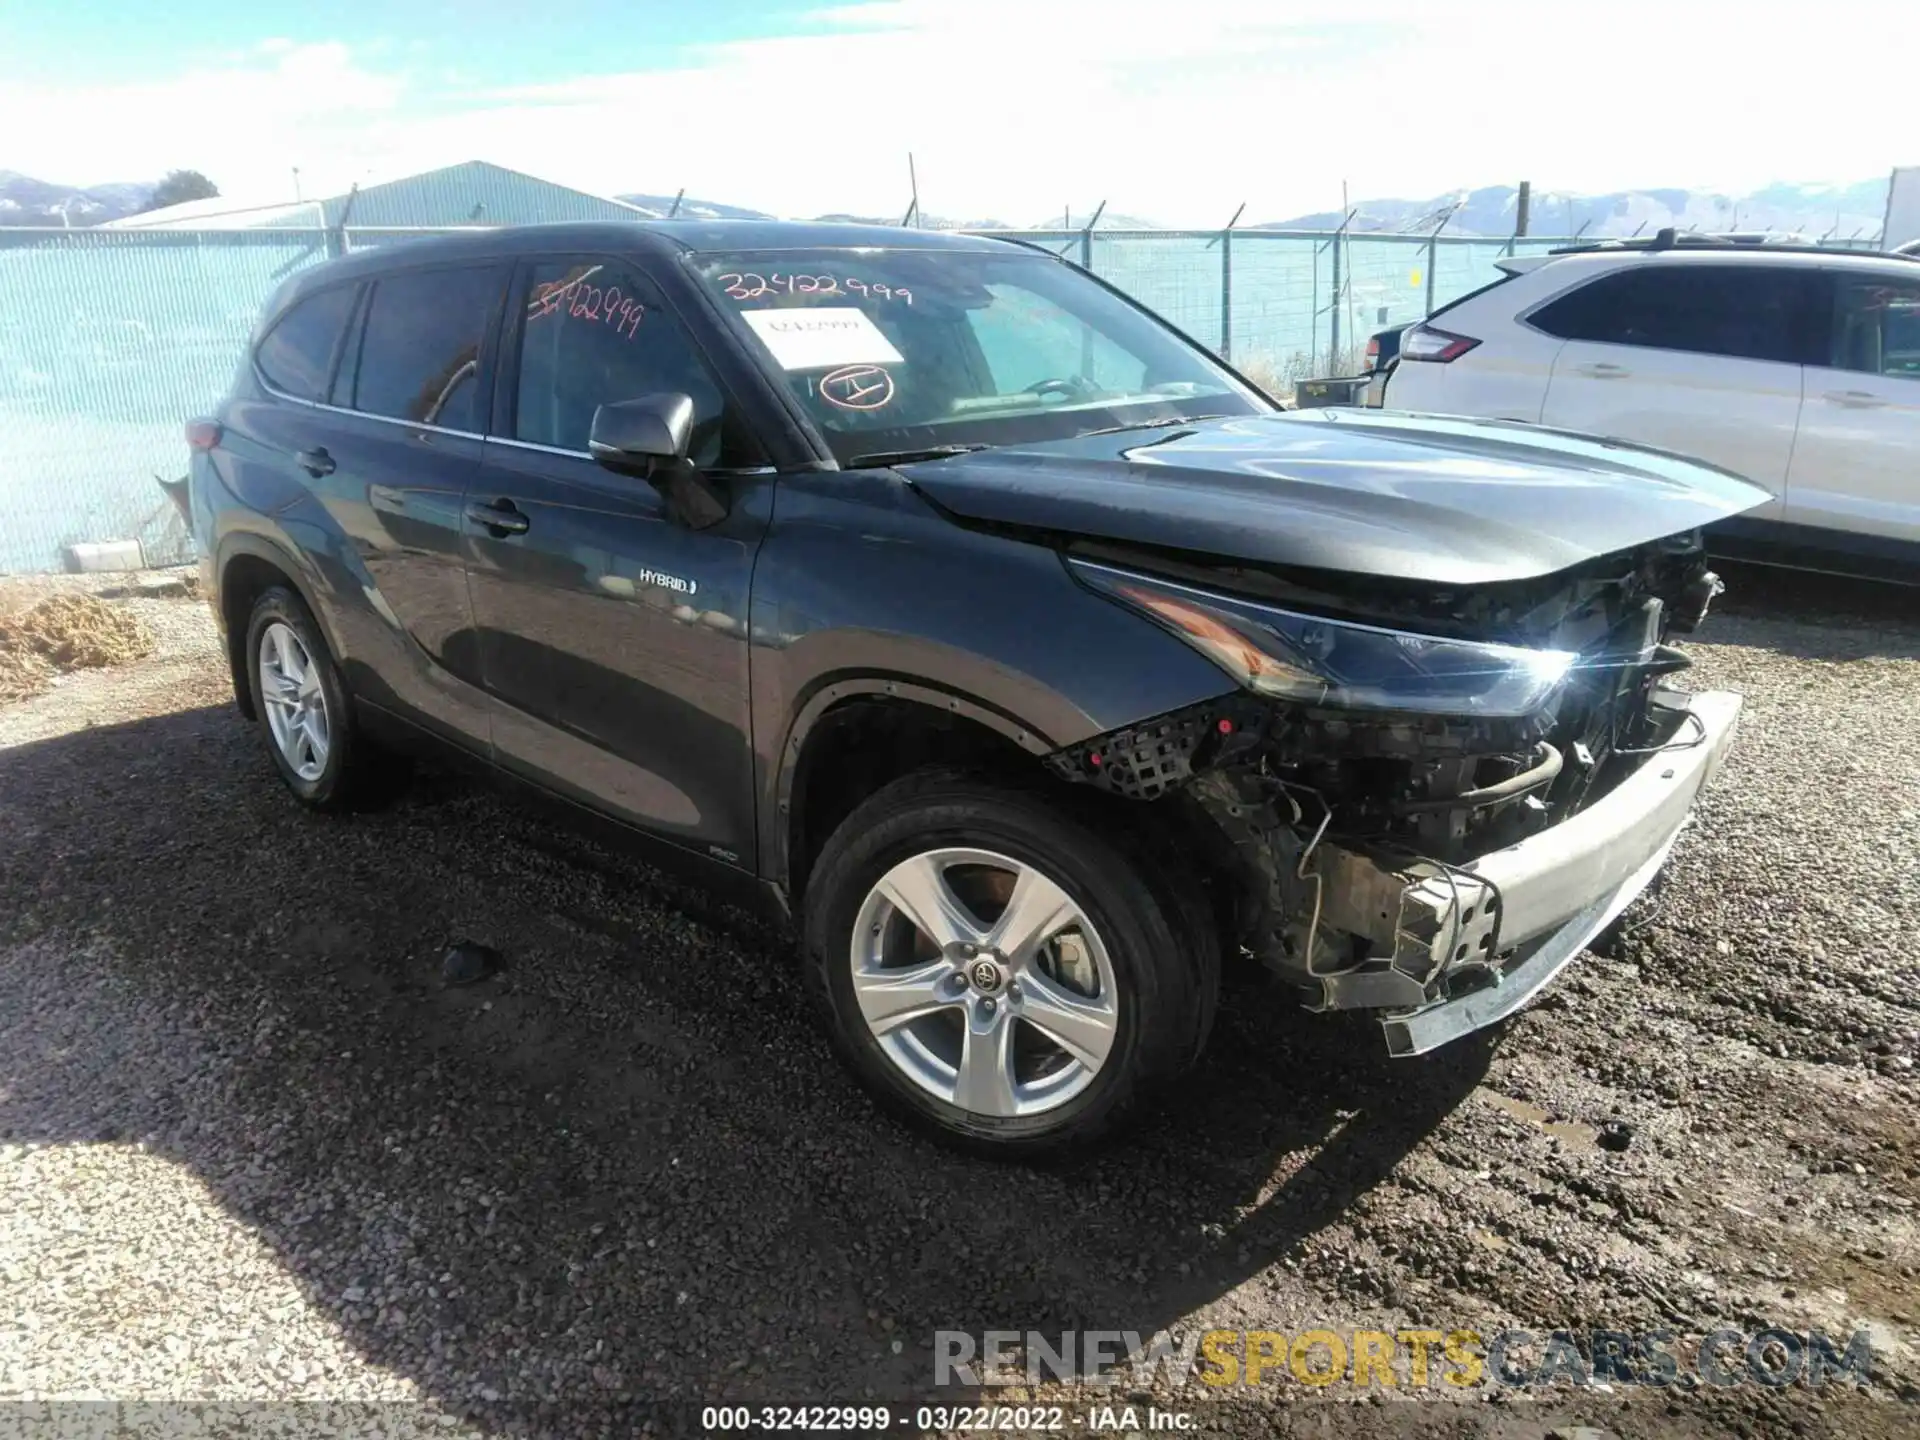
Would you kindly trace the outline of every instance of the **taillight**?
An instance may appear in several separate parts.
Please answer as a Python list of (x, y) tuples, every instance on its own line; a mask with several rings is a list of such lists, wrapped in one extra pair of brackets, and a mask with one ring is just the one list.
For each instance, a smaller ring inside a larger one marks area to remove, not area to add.
[(218, 422), (206, 419), (196, 419), (188, 422), (185, 427), (186, 440), (192, 450), (200, 452), (210, 451), (217, 447), (222, 437), (222, 427)]
[(1380, 345), (1378, 335), (1369, 338), (1366, 344), (1364, 354), (1364, 370), (1370, 372), (1378, 368), (1380, 355)]
[(1457, 334), (1426, 325), (1417, 325), (1403, 333), (1398, 357), (1404, 361), (1448, 363), (1481, 344), (1478, 339)]

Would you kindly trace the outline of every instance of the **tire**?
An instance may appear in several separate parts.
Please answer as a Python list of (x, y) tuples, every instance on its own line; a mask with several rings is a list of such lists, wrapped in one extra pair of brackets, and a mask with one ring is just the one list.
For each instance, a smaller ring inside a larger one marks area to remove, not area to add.
[(347, 690), (316, 621), (298, 594), (277, 585), (261, 593), (250, 614), (246, 641), (247, 673), (257, 723), (269, 755), (286, 786), (299, 801), (315, 810), (334, 811), (358, 807), (390, 797), (405, 774), (394, 757), (374, 746), (358, 729)]
[[(1038, 794), (945, 769), (912, 774), (880, 790), (850, 814), (824, 845), (806, 889), (803, 926), (807, 977), (837, 1052), (882, 1105), (948, 1145), (997, 1158), (1040, 1159), (1084, 1149), (1135, 1117), (1152, 1092), (1195, 1059), (1212, 1015), (1218, 980), (1217, 939), (1192, 925), (1201, 911), (1182, 880)], [(1036, 948), (994, 928), (1019, 909), (1015, 920), (1047, 916), (1046, 924), (1024, 927), (1051, 938)]]

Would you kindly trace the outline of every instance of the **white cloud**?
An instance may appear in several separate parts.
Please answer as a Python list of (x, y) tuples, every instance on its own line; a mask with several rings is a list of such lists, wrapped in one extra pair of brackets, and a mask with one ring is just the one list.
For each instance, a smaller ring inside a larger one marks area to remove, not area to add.
[(1595, 191), (1630, 185), (1703, 184), (1741, 190), (1778, 178), (1854, 179), (1917, 160), (1899, 59), (1920, 49), (1920, 7), (1842, 0), (1785, 11), (1717, 0), (1535, 0), (1377, 0), (1350, 10), (1282, 0), (877, 0), (820, 10), (795, 34), (714, 46), (686, 65), (515, 86), (448, 87), (373, 65), (370, 47), (272, 43), (215, 71), (126, 88), (5, 87), (0, 113), (10, 167), (61, 179), (125, 178), (193, 164), (239, 195), (283, 198), (297, 163), (310, 190), (478, 157), (596, 190), (673, 189), (789, 212), (905, 210), (908, 150), (916, 156), (924, 204), (936, 213), (1024, 221), (1097, 202), (1167, 223), (1219, 223), (1244, 199), (1250, 220), (1338, 206), (1342, 178), (1359, 196), (1426, 196), (1450, 187), (1531, 179), (1542, 188)]
[(354, 147), (367, 128), (396, 107), (407, 87), (401, 77), (372, 73), (357, 64), (346, 44), (267, 41), (250, 55), (234, 56), (182, 74), (114, 87), (43, 80), (0, 85), (0, 153), (10, 168), (58, 182), (81, 184), (156, 177), (173, 168), (201, 169), (232, 193), (290, 199), (290, 166)]

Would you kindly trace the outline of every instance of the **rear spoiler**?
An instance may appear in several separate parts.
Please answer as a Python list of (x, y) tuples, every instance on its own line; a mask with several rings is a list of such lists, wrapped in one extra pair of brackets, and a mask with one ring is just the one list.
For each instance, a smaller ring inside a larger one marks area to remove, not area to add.
[(1509, 256), (1496, 259), (1493, 263), (1500, 270), (1510, 276), (1521, 275), (1548, 263), (1557, 257), (1549, 253)]

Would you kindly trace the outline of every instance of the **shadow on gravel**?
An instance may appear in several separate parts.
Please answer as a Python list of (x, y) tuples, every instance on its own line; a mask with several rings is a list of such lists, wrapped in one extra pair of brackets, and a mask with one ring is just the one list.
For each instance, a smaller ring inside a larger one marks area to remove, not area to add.
[[(785, 942), (749, 920), (456, 781), (427, 775), (390, 811), (334, 821), (304, 815), (279, 789), (251, 730), (223, 707), (74, 734), (0, 755), (0, 1139), (67, 1144), (138, 1140), (197, 1174), (225, 1209), (256, 1230), (362, 1353), (458, 1409), (543, 1423), (587, 1405), (640, 1419), (653, 1402), (892, 1400), (930, 1394), (935, 1330), (1161, 1329), (1274, 1266), (1274, 1324), (1312, 1288), (1282, 1278), (1321, 1227), (1353, 1206), (1474, 1087), (1492, 1041), (1390, 1065), (1373, 1030), (1304, 1017), (1254, 975), (1235, 979), (1207, 1065), (1137, 1137), (1071, 1170), (1032, 1170), (966, 1161), (919, 1141), (872, 1111), (814, 1031)], [(460, 937), (499, 946), (504, 973), (470, 990), (440, 984), (439, 955)]]
[(1749, 645), (1800, 658), (1824, 660), (1920, 658), (1920, 586), (1905, 586), (1726, 561), (1715, 563), (1728, 587), (1703, 628), (1701, 638), (1709, 642)]

